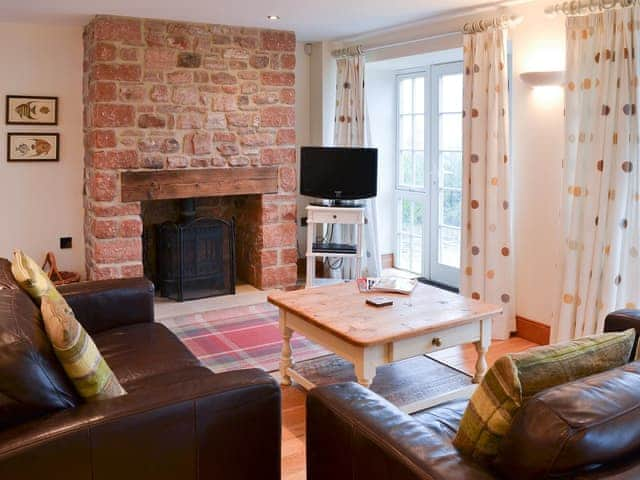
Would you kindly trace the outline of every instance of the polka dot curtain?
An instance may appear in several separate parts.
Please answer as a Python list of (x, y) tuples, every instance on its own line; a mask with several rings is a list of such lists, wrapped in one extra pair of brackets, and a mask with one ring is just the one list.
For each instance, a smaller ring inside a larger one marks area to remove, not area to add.
[(506, 50), (507, 30), (503, 28), (495, 28), (487, 31), (464, 35), (464, 94), (463, 147), (464, 152), (463, 179), (463, 231), (461, 260), (461, 294), (478, 300), (503, 306), (503, 315), (493, 320), (493, 337), (506, 339), (515, 328), (515, 299), (511, 201), (511, 161), (509, 157), (509, 141), (508, 118), (509, 114), (507, 58)]
[(364, 59), (362, 55), (342, 57), (337, 59), (336, 109), (334, 135), (334, 144), (340, 146), (363, 146), (365, 142), (364, 111)]
[(638, 308), (640, 304), (640, 250), (638, 137), (639, 127), (637, 111), (638, 71), (638, 30), (640, 10), (635, 7), (608, 10), (595, 14), (567, 19), (566, 158), (564, 183), (565, 241), (565, 268), (560, 312), (556, 339), (563, 340), (601, 332), (606, 314), (620, 308)]
[[(368, 140), (365, 134), (365, 106), (364, 73), (365, 63), (363, 55), (359, 54), (337, 58), (336, 107), (334, 125), (334, 146), (364, 146)], [(365, 214), (366, 222), (364, 230), (364, 236), (363, 249), (366, 257), (362, 263), (362, 272), (352, 272), (351, 264), (343, 266), (343, 273), (346, 278), (363, 275), (370, 276), (379, 276), (382, 270), (379, 249), (377, 222), (377, 207), (375, 199), (365, 200)], [(336, 226), (335, 231), (347, 243), (354, 243), (352, 230), (342, 230), (340, 226)]]

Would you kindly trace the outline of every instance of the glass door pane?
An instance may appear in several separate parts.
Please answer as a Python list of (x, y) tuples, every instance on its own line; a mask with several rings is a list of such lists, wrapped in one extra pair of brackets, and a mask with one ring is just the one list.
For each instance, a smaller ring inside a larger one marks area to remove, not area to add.
[(419, 199), (413, 199), (409, 197), (400, 197), (397, 202), (397, 223), (396, 230), (397, 234), (395, 263), (396, 267), (413, 272), (418, 274), (422, 274), (423, 264), (423, 247), (425, 220), (425, 202)]
[(460, 257), (462, 176), (462, 62), (428, 66), (426, 72), (398, 76), (397, 146), (396, 163), (396, 247), (395, 266), (452, 286), (458, 286)]
[(395, 267), (421, 275), (425, 274), (425, 244), (428, 239), (428, 224), (427, 219), (429, 212), (427, 199), (428, 175), (427, 163), (428, 151), (428, 141), (425, 123), (429, 120), (425, 105), (427, 75), (423, 72), (400, 76), (397, 81), (398, 93), (396, 171), (396, 212)]
[(432, 220), (431, 231), (430, 266), (431, 280), (458, 287), (459, 281), (461, 235), (462, 162), (462, 63), (452, 63), (434, 66), (432, 70), (432, 84), (431, 95), (434, 100), (431, 106), (431, 116), (433, 123), (431, 133), (432, 142), (431, 159), (432, 180), (431, 184), (433, 193), (431, 202)]
[(397, 189), (412, 191), (425, 191), (425, 159), (424, 155), (425, 145), (425, 74), (417, 74), (398, 78), (398, 96), (397, 155)]

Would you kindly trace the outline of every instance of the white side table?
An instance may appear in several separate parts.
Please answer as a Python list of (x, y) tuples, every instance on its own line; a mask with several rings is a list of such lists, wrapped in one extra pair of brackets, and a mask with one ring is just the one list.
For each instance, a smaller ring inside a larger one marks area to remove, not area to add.
[[(315, 265), (316, 257), (332, 257), (355, 258), (355, 264), (356, 272), (361, 272), (362, 252), (362, 247), (364, 232), (365, 216), (363, 207), (334, 207), (310, 205), (306, 207), (307, 215), (307, 244), (306, 257), (307, 261), (306, 272), (306, 288), (312, 288), (315, 277)], [(353, 225), (355, 229), (355, 245), (356, 249), (355, 253), (334, 253), (314, 251), (313, 246), (316, 236), (316, 226), (319, 224), (330, 224)]]

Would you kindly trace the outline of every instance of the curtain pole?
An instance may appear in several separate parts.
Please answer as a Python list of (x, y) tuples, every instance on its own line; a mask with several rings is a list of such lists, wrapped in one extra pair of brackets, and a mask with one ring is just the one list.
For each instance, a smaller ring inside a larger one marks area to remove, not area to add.
[(516, 25), (522, 22), (523, 17), (519, 16), (507, 16), (504, 15), (495, 17), (468, 22), (463, 25), (462, 29), (399, 42), (390, 43), (368, 48), (365, 48), (361, 45), (337, 49), (331, 52), (332, 56), (336, 58), (361, 55), (381, 50), (408, 45), (416, 43), (459, 35), (466, 33), (475, 33), (492, 28), (497, 28)]
[(559, 3), (549, 6), (544, 9), (545, 14), (550, 15), (563, 14), (571, 16), (586, 13), (593, 13), (618, 7), (626, 7), (638, 4), (640, 0), (573, 0)]

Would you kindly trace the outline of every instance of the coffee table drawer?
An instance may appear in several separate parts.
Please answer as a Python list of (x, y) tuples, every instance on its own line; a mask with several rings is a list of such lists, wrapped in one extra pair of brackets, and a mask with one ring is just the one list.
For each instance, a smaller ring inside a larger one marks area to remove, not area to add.
[(473, 323), (451, 328), (437, 332), (433, 332), (419, 337), (411, 338), (397, 341), (392, 344), (390, 351), (391, 361), (396, 361), (439, 350), (471, 342), (479, 341), (481, 336), (481, 326), (479, 321)]

